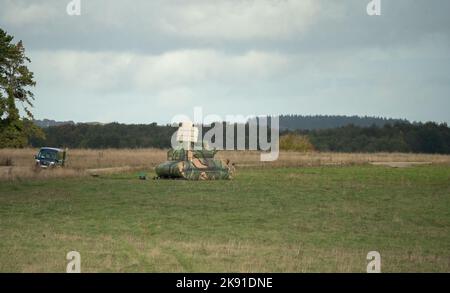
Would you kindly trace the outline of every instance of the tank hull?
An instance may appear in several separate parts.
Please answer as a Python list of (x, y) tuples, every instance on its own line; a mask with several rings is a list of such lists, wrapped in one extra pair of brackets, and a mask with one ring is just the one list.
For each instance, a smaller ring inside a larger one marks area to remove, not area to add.
[(167, 161), (157, 166), (155, 169), (158, 178), (186, 179), (187, 180), (209, 180), (232, 179), (233, 171), (223, 160), (209, 159), (202, 159), (204, 160), (182, 161)]

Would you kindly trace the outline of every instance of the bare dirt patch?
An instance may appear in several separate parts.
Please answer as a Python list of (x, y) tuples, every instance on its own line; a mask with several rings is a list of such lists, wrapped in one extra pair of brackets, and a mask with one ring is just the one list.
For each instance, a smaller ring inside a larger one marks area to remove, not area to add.
[(380, 166), (386, 166), (396, 168), (404, 168), (416, 166), (421, 165), (429, 165), (433, 163), (431, 162), (396, 162), (392, 161), (390, 162), (370, 162), (371, 165)]

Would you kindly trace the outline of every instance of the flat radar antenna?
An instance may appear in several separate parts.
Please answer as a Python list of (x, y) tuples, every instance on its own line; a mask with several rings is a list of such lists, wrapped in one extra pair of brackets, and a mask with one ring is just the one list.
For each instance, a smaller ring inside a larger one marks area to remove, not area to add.
[(198, 128), (194, 126), (194, 124), (190, 121), (186, 121), (181, 123), (181, 125), (177, 131), (176, 139), (182, 146), (185, 150), (192, 150), (194, 145), (198, 140), (198, 132), (199, 134)]

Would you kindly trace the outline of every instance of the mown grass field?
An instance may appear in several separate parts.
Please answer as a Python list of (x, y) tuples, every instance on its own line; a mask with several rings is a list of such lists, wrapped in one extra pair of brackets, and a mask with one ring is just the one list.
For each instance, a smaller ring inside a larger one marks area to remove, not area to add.
[(20, 180), (0, 182), (0, 272), (65, 272), (67, 251), (75, 250), (81, 252), (81, 271), (89, 272), (365, 272), (367, 264), (366, 256), (369, 251), (376, 250), (382, 254), (382, 272), (450, 272), (450, 168), (446, 165), (417, 166), (406, 168), (391, 168), (383, 166), (358, 165), (354, 166), (290, 167), (278, 168), (247, 168), (240, 170), (233, 181), (186, 181), (138, 180), (138, 172), (91, 177), (58, 178), (42, 180)]

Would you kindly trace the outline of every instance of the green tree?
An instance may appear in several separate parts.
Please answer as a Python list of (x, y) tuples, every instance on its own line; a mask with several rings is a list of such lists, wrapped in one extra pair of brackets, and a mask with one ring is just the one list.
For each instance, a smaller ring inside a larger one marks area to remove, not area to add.
[[(23, 147), (27, 145), (29, 135), (43, 136), (43, 132), (38, 129), (33, 123), (28, 123), (28, 120), (34, 119), (30, 110), (33, 106), (34, 95), (28, 88), (36, 85), (33, 78), (33, 74), (26, 65), (32, 61), (25, 55), (25, 49), (22, 42), (13, 43), (13, 36), (7, 34), (4, 30), (0, 29), (0, 147)], [(20, 103), (25, 114), (25, 118), (21, 118), (19, 109), (15, 103)]]

